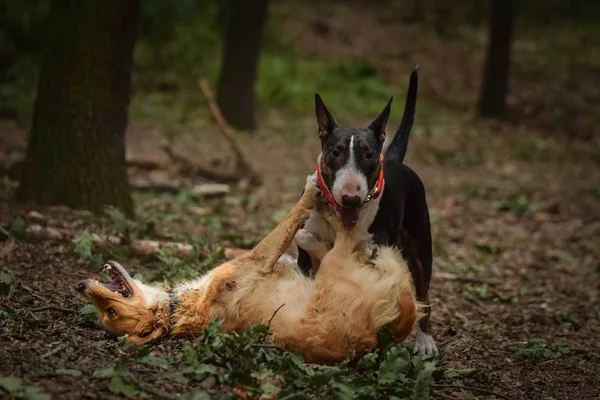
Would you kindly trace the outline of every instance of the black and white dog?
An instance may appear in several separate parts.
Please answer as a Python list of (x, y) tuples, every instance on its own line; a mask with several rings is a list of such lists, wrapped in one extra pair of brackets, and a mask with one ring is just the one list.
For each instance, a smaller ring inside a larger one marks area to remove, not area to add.
[[(338, 125), (318, 94), (315, 95), (317, 121), (322, 150), (318, 158), (316, 177), (324, 201), (312, 214), (295, 238), (299, 253), (298, 266), (307, 273), (316, 271), (322, 258), (330, 250), (335, 239), (335, 231), (329, 221), (336, 217), (346, 229), (356, 228), (364, 235), (364, 240), (399, 248), (407, 261), (414, 280), (417, 300), (428, 305), (428, 292), (432, 271), (432, 245), (429, 216), (424, 187), (416, 173), (403, 163), (414, 118), (416, 104), (418, 77), (416, 68), (411, 75), (404, 113), (400, 126), (393, 139), (387, 141), (385, 130), (390, 111), (392, 98), (380, 115), (366, 128), (343, 128)], [(430, 332), (430, 307), (425, 307), (426, 315), (420, 320), (416, 334), (415, 351), (421, 354), (433, 354), (438, 351)]]

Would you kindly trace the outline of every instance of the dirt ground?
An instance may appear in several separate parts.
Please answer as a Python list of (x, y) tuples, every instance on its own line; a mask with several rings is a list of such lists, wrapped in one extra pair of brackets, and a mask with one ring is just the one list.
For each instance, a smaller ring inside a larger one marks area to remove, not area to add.
[[(423, 98), (443, 103), (454, 102), (434, 134), (416, 134), (412, 136), (406, 161), (424, 181), (431, 215), (434, 244), (434, 273), (430, 291), (434, 337), (443, 354), (438, 365), (441, 369), (473, 370), (463, 377), (446, 376), (436, 382), (432, 397), (444, 399), (600, 399), (600, 162), (597, 138), (598, 119), (590, 112), (572, 120), (582, 135), (568, 135), (559, 123), (549, 130), (541, 107), (511, 122), (482, 122), (463, 112), (474, 103), (474, 79), (483, 52), (435, 41), (417, 40), (419, 31), (403, 36), (390, 21), (378, 25), (365, 14), (338, 13), (330, 17), (328, 47), (309, 35), (296, 35), (297, 45), (314, 54), (341, 57), (375, 52), (388, 76), (406, 76), (411, 64), (405, 57), (399, 61), (371, 43), (394, 34), (427, 63), (422, 63), (422, 76), (439, 77), (423, 84)], [(88, 322), (78, 312), (85, 303), (73, 288), (80, 279), (99, 274), (98, 262), (75, 252), (72, 242), (18, 240), (12, 237), (0, 242), (0, 265), (11, 269), (15, 279), (9, 295), (0, 294), (0, 376), (20, 376), (27, 384), (40, 386), (56, 399), (111, 398), (106, 381), (91, 376), (97, 368), (116, 363), (121, 351), (116, 341)], [(264, 179), (263, 187), (234, 186), (228, 196), (207, 200), (198, 199), (183, 189), (174, 194), (135, 191), (138, 234), (144, 237), (201, 242), (210, 252), (222, 246), (249, 247), (275, 225), (298, 197), (306, 175), (312, 172), (319, 148), (312, 115), (293, 116), (272, 109), (263, 118), (266, 133), (260, 137), (241, 136), (242, 147)], [(1, 182), (0, 224), (6, 227), (19, 216), (29, 225), (38, 223), (75, 232), (110, 233), (124, 229), (117, 221), (55, 207), (38, 207), (11, 202), (15, 182), (6, 178)], [(231, 158), (215, 127), (206, 121), (191, 129), (179, 129), (174, 136), (174, 148), (181, 156), (217, 169), (227, 165)], [(128, 132), (128, 151), (134, 157), (150, 157), (161, 166), (152, 172), (131, 168), (131, 177), (152, 177), (170, 181), (183, 179), (158, 147), (162, 134), (149, 121), (133, 121)], [(551, 97), (543, 95), (532, 82), (510, 96), (512, 105), (539, 104), (548, 107), (565, 98), (558, 89)], [(5, 156), (23, 149), (25, 132), (2, 125), (0, 151)], [(159, 263), (139, 259), (113, 248), (109, 253), (137, 272), (150, 277)], [(349, 24), (371, 33), (348, 35), (339, 21), (351, 15), (361, 15), (361, 24)], [(166, 340), (152, 350), (160, 354), (171, 354), (181, 349), (179, 340)], [(442, 68), (463, 63), (457, 74), (442, 74)], [(293, 138), (278, 133), (291, 128), (302, 133)], [(299, 15), (299, 19), (315, 19), (317, 15)], [(289, 24), (290, 35), (294, 37), (294, 24)], [(329, 50), (333, 42), (339, 54)], [(387, 131), (392, 132), (398, 120)]]
[[(489, 138), (462, 140), (456, 145), (458, 153), (486, 152), (486, 162), (458, 168), (431, 159), (432, 149), (448, 146), (448, 137), (412, 140), (407, 162), (425, 181), (433, 224), (435, 270), (430, 293), (433, 306), (433, 327), (439, 349), (446, 349), (440, 367), (477, 369), (463, 384), (487, 389), (511, 399), (598, 399), (600, 383), (600, 347), (597, 340), (600, 330), (598, 299), (600, 280), (599, 248), (600, 212), (598, 205), (600, 169), (593, 153), (575, 145), (553, 141), (546, 150), (534, 152), (528, 162), (510, 157), (511, 142), (519, 139), (506, 130), (503, 139)], [(77, 314), (56, 309), (31, 311), (48, 304), (76, 311), (85, 303), (73, 289), (79, 279), (99, 272), (89, 270), (87, 261), (69, 252), (69, 246), (57, 242), (29, 243), (10, 239), (0, 244), (2, 264), (12, 270), (18, 283), (8, 297), (0, 296), (0, 310), (12, 310), (0, 320), (2, 361), (0, 374), (22, 376), (26, 382), (38, 384), (58, 398), (79, 398), (88, 393), (107, 395), (105, 385), (90, 377), (95, 369), (114, 361), (118, 355), (115, 341), (92, 325), (79, 323)], [(260, 148), (261, 158), (252, 160), (267, 182), (253, 202), (234, 200), (245, 197), (239, 187), (228, 198), (207, 201), (203, 206), (229, 210), (222, 230), (236, 233), (250, 241), (258, 239), (293, 204), (305, 175), (309, 173), (319, 144), (313, 137), (291, 145), (273, 140), (268, 147), (258, 141), (247, 142), (247, 149)], [(208, 228), (198, 226), (197, 205), (185, 201), (177, 211), (166, 208), (171, 200), (164, 195), (136, 195), (139, 218), (156, 221), (156, 230), (165, 238), (178, 229), (200, 238)], [(31, 224), (31, 210), (44, 214), (46, 225), (79, 230), (85, 227), (100, 233), (108, 229), (89, 215), (53, 208), (36, 208), (12, 204), (5, 196), (0, 214), (3, 226), (21, 214)], [(520, 359), (520, 353), (531, 338), (543, 339), (541, 346), (551, 352), (540, 359)], [(435, 392), (453, 398), (494, 398), (481, 392), (460, 390), (450, 387)], [(82, 370), (83, 376), (76, 377), (52, 372), (62, 368)], [(144, 271), (143, 261), (130, 261), (132, 269)], [(171, 213), (182, 218), (169, 221), (163, 217)], [(437, 384), (452, 384), (451, 379)], [(271, 165), (281, 166), (275, 172)]]

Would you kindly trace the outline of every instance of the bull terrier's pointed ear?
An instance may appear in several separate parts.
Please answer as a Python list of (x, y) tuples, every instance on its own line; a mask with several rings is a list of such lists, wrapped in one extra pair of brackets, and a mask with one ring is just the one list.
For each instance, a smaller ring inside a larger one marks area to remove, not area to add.
[(328, 110), (325, 105), (318, 93), (315, 93), (315, 107), (317, 119), (318, 127), (318, 135), (321, 140), (325, 139), (338, 126), (334, 118)]
[(368, 127), (374, 134), (377, 139), (382, 143), (385, 141), (385, 137), (386, 135), (385, 131), (390, 112), (391, 108), (391, 104), (393, 100), (393, 97), (391, 97), (384, 109), (376, 119), (372, 121)]

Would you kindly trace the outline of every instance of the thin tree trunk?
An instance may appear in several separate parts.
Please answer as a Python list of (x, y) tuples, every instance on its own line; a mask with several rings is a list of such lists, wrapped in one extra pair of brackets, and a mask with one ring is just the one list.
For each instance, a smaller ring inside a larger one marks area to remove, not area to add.
[(268, 0), (233, 0), (231, 5), (229, 22), (226, 34), (221, 73), (218, 85), (217, 101), (226, 119), (232, 126), (242, 129), (252, 129), (256, 128), (255, 113), (255, 85), (263, 31), (267, 10)]
[(20, 201), (31, 201), (41, 204), (63, 204), (71, 207), (101, 211), (104, 205), (114, 205), (129, 215), (133, 215), (133, 206), (126, 172), (124, 138), (127, 121), (133, 50), (140, 0), (54, 0), (50, 14), (46, 45), (26, 157), (17, 196)]
[(479, 115), (484, 117), (497, 116), (503, 114), (506, 108), (506, 100), (508, 89), (508, 85), (511, 47), (515, 15), (515, 5), (514, 0), (492, 0), (491, 3), (489, 37), (489, 43), (487, 51), (485, 68), (482, 89), (478, 106)]

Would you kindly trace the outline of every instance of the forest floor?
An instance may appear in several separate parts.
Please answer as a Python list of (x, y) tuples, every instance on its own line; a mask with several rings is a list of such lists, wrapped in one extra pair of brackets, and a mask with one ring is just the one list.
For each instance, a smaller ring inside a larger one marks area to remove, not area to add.
[[(171, 283), (196, 275), (223, 259), (221, 248), (250, 248), (283, 217), (299, 197), (305, 177), (313, 171), (319, 145), (312, 113), (290, 113), (275, 109), (262, 113), (260, 135), (238, 135), (244, 150), (264, 180), (264, 186), (234, 185), (228, 195), (207, 199), (194, 193), (198, 177), (182, 176), (161, 148), (164, 137), (169, 136), (177, 155), (210, 168), (227, 169), (231, 157), (216, 127), (203, 117), (166, 132), (159, 122), (133, 117), (126, 139), (131, 160), (150, 160), (157, 166), (152, 171), (130, 167), (132, 181), (148, 180), (177, 183), (173, 192), (135, 190), (136, 220), (131, 222), (112, 209), (103, 217), (57, 207), (39, 207), (11, 202), (16, 182), (6, 177), (1, 181), (0, 225), (4, 227), (0, 251), (0, 376), (21, 377), (22, 382), (0, 380), (1, 389), (15, 398), (45, 398), (35, 387), (57, 399), (128, 397), (179, 398), (206, 398), (217, 396), (247, 398), (262, 392), (304, 397), (370, 398), (359, 393), (360, 382), (377, 382), (379, 364), (365, 368), (349, 364), (327, 370), (337, 387), (326, 389), (314, 376), (320, 368), (310, 365), (306, 382), (297, 376), (299, 366), (269, 365), (269, 374), (281, 367), (281, 377), (265, 377), (256, 362), (278, 363), (276, 352), (255, 346), (254, 338), (206, 335), (213, 342), (197, 342), (192, 353), (190, 341), (169, 339), (141, 352), (123, 345), (97, 328), (84, 299), (74, 289), (79, 279), (98, 275), (103, 261), (110, 257), (118, 260), (143, 279)], [(435, 383), (426, 385), (436, 399), (598, 399), (600, 390), (600, 160), (592, 111), (572, 122), (588, 135), (563, 134), (559, 123), (547, 130), (547, 121), (521, 116), (511, 121), (480, 121), (463, 109), (474, 99), (450, 108), (435, 93), (447, 93), (453, 81), (427, 82), (427, 76), (445, 75), (433, 70), (421, 73), (427, 115), (419, 115), (405, 162), (424, 180), (431, 217), (434, 246), (434, 272), (430, 292), (434, 338), (442, 352), (436, 363)], [(193, 243), (204, 256), (180, 261), (163, 253), (160, 260), (140, 258), (121, 246), (92, 247), (90, 233), (127, 235), (135, 240), (149, 238)], [(22, 155), (26, 131), (2, 125), (0, 152), (7, 157)], [(27, 237), (26, 228), (38, 224), (73, 232), (75, 239), (37, 241)], [(407, 78), (411, 63), (404, 59), (386, 64), (387, 71)], [(414, 367), (398, 384), (419, 386), (420, 360), (412, 359)], [(296, 45), (313, 54), (323, 54), (319, 41), (301, 37)], [(369, 115), (337, 117), (343, 125), (366, 123)], [(445, 50), (436, 44), (419, 56), (427, 61)], [(395, 115), (401, 115), (404, 93), (396, 93)], [(369, 43), (339, 44), (339, 48), (370, 49)], [(385, 384), (380, 381), (372, 389), (385, 399)], [(387, 131), (392, 133), (400, 120), (394, 117)], [(329, 29), (339, 30), (333, 15)], [(439, 63), (421, 63), (423, 71)], [(249, 373), (245, 381), (234, 369)], [(217, 354), (198, 356), (200, 350)], [(465, 67), (460, 76), (473, 74)], [(360, 28), (369, 29), (368, 19)], [(283, 387), (293, 381), (294, 389)], [(288, 354), (281, 359), (295, 360)]]

